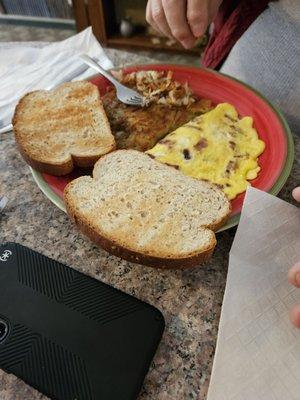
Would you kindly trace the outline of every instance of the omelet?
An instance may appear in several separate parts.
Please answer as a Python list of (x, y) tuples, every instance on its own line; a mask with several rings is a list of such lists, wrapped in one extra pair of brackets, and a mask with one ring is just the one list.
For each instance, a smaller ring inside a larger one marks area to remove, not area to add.
[(223, 190), (230, 200), (234, 199), (237, 195), (245, 191), (251, 180), (256, 178), (260, 170), (258, 159), (265, 149), (265, 143), (258, 138), (257, 132), (253, 126), (253, 119), (248, 116), (239, 119), (237, 110), (231, 105), (227, 103), (221, 103), (210, 111), (193, 119), (184, 125), (170, 133), (147, 152), (152, 157), (162, 162), (178, 169), (187, 175), (198, 179), (207, 180), (216, 184)]

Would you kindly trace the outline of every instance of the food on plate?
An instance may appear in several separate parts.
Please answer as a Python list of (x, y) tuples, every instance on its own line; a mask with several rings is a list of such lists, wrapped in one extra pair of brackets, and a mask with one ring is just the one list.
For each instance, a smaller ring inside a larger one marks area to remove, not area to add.
[(258, 158), (264, 150), (265, 146), (264, 142), (259, 139), (251, 117), (244, 117), (240, 119), (236, 110), (233, 106), (227, 103), (221, 103), (212, 110), (201, 116), (197, 117), (168, 135), (147, 152), (151, 156), (160, 161), (178, 169), (187, 175), (195, 178), (207, 180), (218, 185), (225, 192), (229, 199), (233, 199), (240, 193), (244, 192), (250, 183), (248, 181), (256, 178), (260, 170)]
[(145, 105), (148, 105), (152, 103), (173, 106), (189, 106), (196, 102), (196, 98), (192, 91), (186, 82), (183, 84), (173, 79), (173, 71), (157, 71), (153, 70), (139, 71), (125, 74), (122, 70), (114, 72), (115, 77), (123, 84), (126, 86), (133, 87), (145, 97)]
[(215, 231), (224, 223), (230, 212), (230, 203), (224, 193), (216, 185), (189, 177), (176, 170), (153, 159), (145, 153), (133, 150), (119, 150), (104, 156), (94, 165), (93, 176), (82, 176), (69, 183), (65, 189), (64, 198), (68, 213), (80, 230), (109, 252), (133, 262), (164, 268), (187, 268), (205, 261), (211, 254), (216, 244)]
[(102, 104), (97, 86), (85, 81), (63, 84), (50, 91), (40, 90), (26, 94), (17, 105), (13, 119), (13, 128), (17, 145), (26, 162), (38, 171), (45, 172), (55, 175), (64, 175), (73, 171), (74, 165), (82, 167), (91, 167), (103, 155), (115, 149), (115, 139), (111, 132), (110, 126)]
[(135, 150), (145, 151), (152, 148), (157, 142), (167, 134), (190, 120), (197, 115), (204, 113), (211, 109), (211, 101), (203, 99), (197, 100), (188, 106), (172, 106), (153, 103), (146, 107), (135, 107), (126, 105), (118, 100), (114, 88), (105, 94), (102, 98), (103, 104), (111, 126), (112, 131), (115, 137), (118, 148), (137, 149)]

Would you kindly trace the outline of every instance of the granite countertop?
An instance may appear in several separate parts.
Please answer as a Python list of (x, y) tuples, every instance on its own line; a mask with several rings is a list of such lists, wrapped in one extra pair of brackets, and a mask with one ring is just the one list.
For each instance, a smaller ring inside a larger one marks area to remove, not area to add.
[[(159, 270), (129, 263), (111, 255), (97, 247), (89, 240), (76, 230), (64, 213), (54, 206), (43, 194), (34, 182), (28, 167), (22, 159), (15, 147), (12, 132), (0, 136), (0, 195), (5, 195), (10, 199), (4, 214), (0, 216), (0, 242), (15, 241), (28, 246), (44, 254), (150, 303), (162, 311), (166, 322), (166, 327), (162, 340), (140, 393), (139, 400), (180, 400), (193, 399), (202, 400), (206, 398), (217, 335), (218, 325), (226, 279), (229, 250), (235, 233), (235, 228), (217, 235), (218, 244), (211, 260), (204, 265), (185, 271)], [(34, 400), (46, 398), (17, 378), (0, 370), (0, 400)], [(291, 189), (300, 182), (300, 142), (296, 137), (296, 161), (291, 175), (279, 197), (291, 202)], [(107, 50), (116, 67), (127, 63), (146, 63), (150, 60), (121, 51)]]

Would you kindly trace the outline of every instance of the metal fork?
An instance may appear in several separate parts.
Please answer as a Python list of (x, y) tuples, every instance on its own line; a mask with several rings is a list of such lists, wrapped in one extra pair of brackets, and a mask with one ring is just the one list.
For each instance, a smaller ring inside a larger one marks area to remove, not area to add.
[(112, 76), (109, 72), (105, 70), (89, 56), (83, 53), (80, 57), (85, 63), (99, 72), (104, 76), (115, 86), (117, 98), (122, 102), (129, 105), (138, 106), (143, 106), (145, 103), (145, 98), (137, 92), (123, 85)]
[(8, 198), (5, 196), (0, 196), (0, 214), (3, 211), (8, 201)]

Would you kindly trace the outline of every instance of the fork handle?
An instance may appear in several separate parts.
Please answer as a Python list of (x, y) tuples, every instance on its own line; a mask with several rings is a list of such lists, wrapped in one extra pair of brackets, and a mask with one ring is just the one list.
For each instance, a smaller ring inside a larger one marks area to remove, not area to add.
[(85, 63), (99, 72), (109, 80), (114, 86), (118, 86), (120, 84), (109, 72), (104, 69), (90, 57), (88, 55), (84, 54), (83, 53), (80, 57)]
[(12, 130), (13, 129), (13, 125), (11, 124), (9, 124), (1, 128), (0, 129), (0, 134), (8, 132)]

